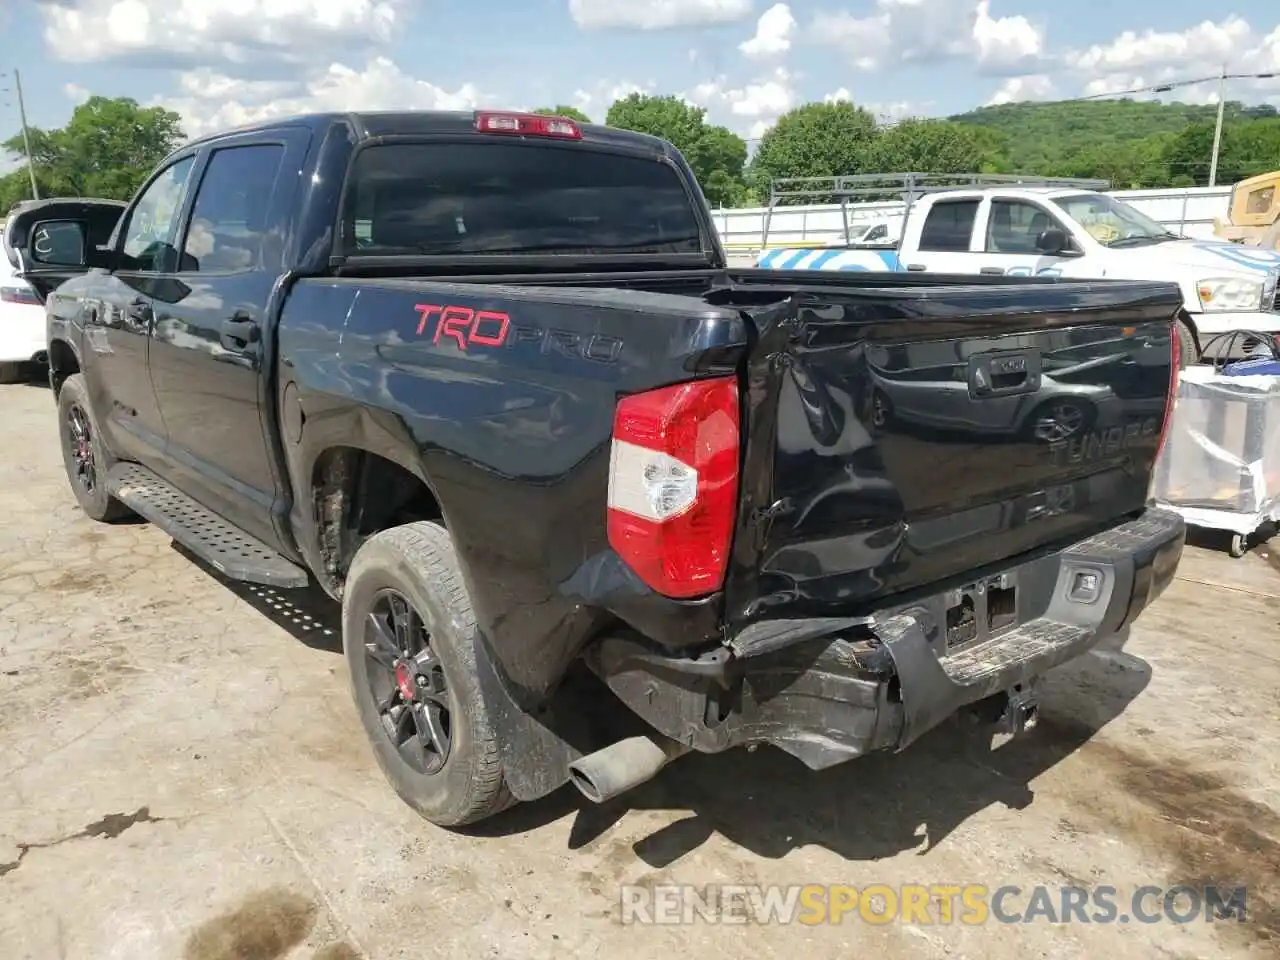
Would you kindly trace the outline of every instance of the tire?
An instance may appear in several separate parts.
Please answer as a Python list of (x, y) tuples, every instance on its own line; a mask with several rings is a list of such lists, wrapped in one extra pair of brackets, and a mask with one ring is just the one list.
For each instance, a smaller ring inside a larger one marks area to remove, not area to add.
[[(74, 374), (64, 381), (58, 397), (59, 428), (65, 472), (73, 493), (84, 513), (94, 520), (111, 523), (131, 518), (134, 513), (108, 493), (106, 487), (107, 472), (116, 461), (105, 447), (82, 374)], [(82, 449), (76, 437), (76, 423), (82, 423), (89, 433)], [(86, 483), (85, 454), (92, 471), (92, 483)]]
[[(429, 821), (441, 827), (460, 827), (489, 818), (515, 803), (504, 782), (497, 736), (480, 690), (476, 664), (478, 645), (476, 623), (449, 535), (438, 523), (419, 522), (380, 532), (361, 545), (350, 567), (343, 593), (343, 643), (353, 700), (381, 770), (401, 798)], [(378, 646), (379, 633), (369, 623), (397, 597), (405, 600), (425, 631), (427, 650), (416, 659), (399, 656), (399, 665), (431, 662), (430, 675), (442, 674), (444, 694), (426, 690), (430, 684), (407, 682), (408, 687), (433, 699), (429, 706), (447, 705), (448, 721), (433, 726), (448, 729), (449, 747), (431, 754), (413, 739), (421, 729), (413, 715), (403, 749), (394, 744), (389, 728), (420, 705), (404, 697), (405, 680), (378, 663), (370, 651)], [(415, 760), (432, 756), (443, 765), (433, 771)], [(379, 701), (399, 704), (384, 711)], [(370, 678), (382, 688), (376, 694)]]
[(1229, 556), (1236, 559), (1242, 558), (1247, 553), (1249, 545), (1248, 539), (1244, 536), (1240, 534), (1233, 534), (1231, 538), (1228, 550)]
[(1177, 334), (1179, 339), (1180, 355), (1180, 369), (1184, 369), (1193, 364), (1199, 362), (1200, 354), (1198, 342), (1196, 337), (1184, 318), (1179, 317), (1177, 324)]
[(12, 384), (21, 383), (27, 380), (27, 374), (26, 365), (19, 362), (5, 362), (0, 364), (0, 384)]

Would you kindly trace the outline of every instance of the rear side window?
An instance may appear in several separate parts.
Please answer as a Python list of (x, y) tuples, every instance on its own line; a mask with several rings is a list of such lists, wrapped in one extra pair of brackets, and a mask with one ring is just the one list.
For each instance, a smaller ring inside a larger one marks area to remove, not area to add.
[(980, 201), (975, 199), (935, 203), (929, 212), (923, 228), (919, 247), (920, 251), (943, 252), (968, 252)]
[(595, 150), (579, 144), (562, 145), (486, 142), (474, 143), (390, 144), (369, 147), (357, 154), (348, 178), (342, 243), (345, 254), (392, 255), (700, 253), (700, 229), (691, 201), (677, 170), (663, 162)]

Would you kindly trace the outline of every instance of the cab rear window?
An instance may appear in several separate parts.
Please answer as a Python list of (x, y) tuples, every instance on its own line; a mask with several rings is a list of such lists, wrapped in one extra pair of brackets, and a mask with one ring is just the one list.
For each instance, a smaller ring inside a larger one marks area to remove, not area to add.
[(677, 170), (665, 162), (592, 149), (581, 144), (531, 144), (517, 140), (479, 143), (384, 144), (365, 148), (357, 154), (348, 178), (342, 244), (346, 256), (676, 253), (700, 253), (701, 236), (691, 199)]

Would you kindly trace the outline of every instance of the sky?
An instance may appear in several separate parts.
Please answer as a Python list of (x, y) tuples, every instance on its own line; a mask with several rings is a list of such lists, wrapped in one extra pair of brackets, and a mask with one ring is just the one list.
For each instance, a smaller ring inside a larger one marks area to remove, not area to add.
[[(1073, 0), (468, 0), (0, 0), (0, 136), (20, 129), (12, 71), (20, 72), (30, 124), (59, 127), (87, 95), (125, 96), (178, 111), (189, 137), (272, 116), (328, 109), (464, 108), (487, 106), (520, 109), (566, 102), (602, 122), (611, 101), (632, 91), (678, 95), (707, 109), (708, 119), (756, 139), (786, 110), (812, 100), (848, 98), (888, 120), (911, 116), (942, 116), (997, 102), (1077, 97), (1218, 74), (1225, 62), (1230, 73), (1280, 72), (1280, 4), (1275, 0)], [(1280, 79), (1229, 81), (1227, 99), (1280, 104)], [(1216, 102), (1217, 81), (1165, 95), (1188, 102)], [(0, 172), (16, 159), (0, 157)]]

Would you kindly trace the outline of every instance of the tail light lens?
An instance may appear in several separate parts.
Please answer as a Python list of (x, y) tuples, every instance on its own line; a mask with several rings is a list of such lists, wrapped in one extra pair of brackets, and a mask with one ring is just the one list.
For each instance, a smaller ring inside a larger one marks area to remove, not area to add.
[(1179, 333), (1179, 321), (1175, 319), (1171, 331), (1171, 369), (1169, 383), (1169, 391), (1167, 395), (1163, 421), (1156, 454), (1158, 458), (1163, 453), (1170, 431), (1179, 384), (1181, 361), (1181, 339)]
[(0, 302), (39, 306), (40, 302), (33, 290), (28, 287), (5, 286), (0, 288)]
[(737, 506), (740, 438), (739, 397), (736, 377), (695, 381), (626, 397), (619, 402), (615, 411), (609, 480), (607, 527), (609, 544), (643, 581), (658, 593), (675, 598), (696, 597), (722, 588), (725, 579)]

